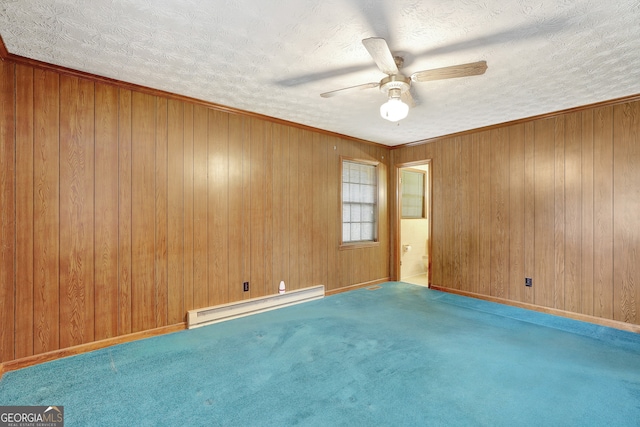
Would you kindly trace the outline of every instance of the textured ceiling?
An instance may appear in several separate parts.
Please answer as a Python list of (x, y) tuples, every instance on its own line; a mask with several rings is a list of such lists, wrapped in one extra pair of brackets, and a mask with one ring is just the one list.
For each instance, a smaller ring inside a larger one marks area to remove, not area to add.
[[(534, 0), (378, 1), (356, 0), (92, 0), (0, 0), (0, 33), (9, 53), (307, 125), (391, 146), (640, 93), (640, 2), (636, 0)], [(412, 84), (412, 90), (418, 104), (401, 122), (391, 123), (379, 117), (379, 107), (386, 97), (375, 88), (326, 99), (319, 96), (322, 92), (377, 81), (383, 77), (360, 40), (373, 36), (384, 37), (394, 53), (399, 51), (405, 58), (405, 73), (486, 59), (489, 68), (483, 76)]]

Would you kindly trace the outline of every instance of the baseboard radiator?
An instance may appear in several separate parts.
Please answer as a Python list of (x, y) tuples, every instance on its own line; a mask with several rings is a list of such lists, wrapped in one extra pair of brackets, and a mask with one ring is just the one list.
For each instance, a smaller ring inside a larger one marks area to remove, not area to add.
[(192, 310), (188, 311), (187, 320), (187, 327), (191, 329), (211, 324), (246, 316), (280, 308), (314, 300), (319, 299), (324, 297), (325, 293), (324, 284), (311, 287), (289, 291), (285, 293), (250, 299), (227, 304)]

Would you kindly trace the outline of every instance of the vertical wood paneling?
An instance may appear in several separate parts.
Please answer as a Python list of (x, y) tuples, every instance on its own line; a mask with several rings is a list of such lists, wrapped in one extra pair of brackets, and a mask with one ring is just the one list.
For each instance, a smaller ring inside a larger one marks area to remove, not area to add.
[(131, 294), (132, 316), (132, 332), (150, 329), (156, 327), (156, 294), (154, 274), (155, 248), (155, 197), (156, 193), (155, 182), (155, 145), (156, 97), (135, 92), (132, 96), (132, 267)]
[(243, 231), (242, 227), (243, 207), (243, 148), (242, 139), (244, 135), (244, 127), (245, 117), (233, 114), (229, 118), (229, 182), (228, 213), (229, 217), (228, 234), (229, 260), (228, 264), (229, 272), (229, 300), (234, 301), (242, 300), (244, 296), (242, 285), (245, 280), (243, 269)]
[(327, 237), (328, 241), (327, 256), (328, 269), (327, 274), (327, 289), (335, 289), (340, 286), (339, 282), (340, 272), (339, 255), (336, 249), (340, 240), (341, 230), (340, 196), (341, 177), (340, 176), (340, 160), (338, 150), (339, 140), (335, 137), (328, 137), (327, 179), (326, 183), (327, 191), (327, 201), (326, 212), (328, 223)]
[(453, 261), (450, 267), (450, 273), (456, 289), (462, 289), (462, 273), (461, 275), (463, 261), (461, 248), (463, 239), (463, 218), (462, 209), (463, 189), (461, 184), (463, 180), (461, 174), (461, 153), (462, 147), (460, 138), (456, 137), (451, 142), (452, 149), (450, 163), (452, 175), (452, 183), (451, 194), (453, 198), (455, 213), (452, 217), (453, 221), (453, 230), (454, 236), (450, 249)]
[[(441, 148), (442, 144), (438, 142), (426, 144), (423, 158), (432, 160), (430, 164), (432, 181), (431, 184), (432, 201), (431, 212), (432, 217), (430, 235), (430, 251), (431, 255), (430, 276), (430, 283), (438, 285), (442, 285), (442, 245), (441, 245), (443, 229), (442, 230), (443, 202), (442, 180), (443, 168), (441, 162)], [(473, 286), (477, 286), (477, 280)], [(437, 246), (433, 242), (438, 242)]]
[[(242, 213), (239, 217), (239, 221), (241, 225), (241, 233), (240, 237), (241, 249), (240, 256), (242, 267), (241, 271), (242, 277), (241, 282), (247, 281), (251, 284), (251, 265), (252, 261), (251, 254), (251, 216), (250, 212), (252, 199), (251, 188), (251, 171), (252, 167), (251, 160), (251, 118), (245, 118), (242, 124), (240, 133), (241, 153), (241, 181)], [(243, 292), (243, 298), (252, 298), (251, 285), (248, 292)]]
[[(445, 176), (445, 166), (443, 150), (444, 145), (442, 141), (438, 141), (430, 144), (426, 152), (431, 153), (437, 151), (437, 155), (434, 156), (432, 164), (434, 180), (432, 189), (433, 193), (433, 210), (432, 231), (431, 235), (432, 241), (432, 284), (439, 286), (445, 286), (445, 267), (444, 263), (445, 255), (444, 251), (445, 219), (444, 214), (446, 188), (445, 185), (446, 180)], [(431, 148), (435, 146), (437, 149)]]
[(472, 164), (472, 139), (469, 134), (460, 138), (460, 189), (460, 236), (459, 241), (460, 261), (459, 270), (461, 289), (468, 291), (472, 289), (471, 266), (472, 253), (471, 248), (474, 230), (470, 227), (473, 222), (471, 205), (472, 201), (472, 193), (471, 189), (474, 183), (470, 182)]
[(606, 107), (595, 110), (594, 115), (594, 315), (609, 319), (613, 318), (613, 107)]
[(95, 340), (118, 336), (118, 193), (119, 185), (118, 178), (119, 174), (118, 143), (118, 91), (117, 87), (101, 84), (96, 84), (95, 89), (95, 175), (100, 181), (94, 181), (95, 195), (95, 242), (94, 249), (95, 317), (101, 321), (95, 323)]
[[(369, 281), (374, 274), (376, 267), (373, 262), (369, 262), (369, 259), (376, 257), (371, 254), (379, 252), (379, 246), (375, 247), (366, 248), (367, 255), (364, 262), (353, 262), (361, 268), (357, 269), (357, 278), (362, 277), (365, 281)], [(371, 146), (363, 147), (361, 157), (366, 158), (378, 159), (375, 147)], [(383, 162), (378, 165), (378, 179), (381, 183), (386, 177), (385, 168)], [(379, 204), (378, 209), (378, 226), (382, 225), (383, 221), (381, 219), (383, 215), (381, 206)], [(384, 239), (379, 239), (380, 244), (384, 244)], [(308, 246), (310, 247), (310, 242)]]
[(60, 110), (60, 324), (60, 346), (64, 348), (94, 340), (94, 261), (93, 257), (94, 241), (94, 133), (94, 84), (74, 77), (60, 76), (60, 103), (67, 107)]
[(249, 146), (251, 154), (250, 187), (251, 192), (249, 209), (250, 233), (251, 238), (250, 245), (250, 269), (251, 284), (250, 288), (252, 297), (266, 296), (265, 256), (266, 248), (265, 244), (266, 218), (265, 212), (266, 202), (265, 183), (264, 179), (267, 166), (265, 162), (265, 121), (253, 118), (251, 122)]
[(312, 208), (313, 240), (312, 246), (313, 254), (313, 273), (311, 285), (323, 284), (327, 283), (327, 268), (328, 241), (327, 237), (329, 230), (328, 216), (329, 214), (328, 208), (327, 169), (328, 165), (327, 154), (328, 143), (325, 135), (314, 134), (312, 143), (313, 147), (312, 156), (313, 160), (312, 165), (312, 172), (313, 204)]
[(14, 335), (16, 312), (15, 300), (16, 290), (15, 252), (16, 230), (16, 191), (16, 173), (15, 86), (15, 65), (11, 63), (0, 61), (0, 321), (2, 325), (0, 332), (0, 361), (11, 360), (15, 358), (15, 344)]
[(193, 175), (194, 187), (193, 220), (194, 229), (193, 238), (193, 259), (194, 307), (207, 307), (209, 302), (208, 269), (208, 113), (206, 108), (201, 106), (194, 106), (193, 113)]
[[(286, 280), (289, 290), (325, 281), (328, 290), (388, 275), (388, 194), (382, 193), (380, 246), (361, 250), (339, 251), (339, 155), (380, 160), (388, 150), (294, 128), (100, 84), (5, 62), (2, 66), (2, 139), (16, 145), (2, 144), (0, 183), (2, 190), (2, 241), (13, 241), (9, 251), (3, 246), (0, 261), (3, 291), (15, 294), (2, 299), (3, 325), (11, 323), (14, 332), (0, 337), (0, 357), (4, 360), (183, 321), (186, 309), (276, 292), (278, 280)], [(394, 162), (433, 159), (433, 283), (634, 323), (638, 322), (637, 248), (638, 174), (638, 102), (592, 110), (400, 149), (393, 154)], [(534, 277), (534, 288), (523, 288), (521, 276)], [(392, 181), (383, 160), (380, 182)], [(252, 292), (243, 294), (240, 283), (250, 279)]]
[(274, 209), (273, 212), (273, 238), (272, 242), (273, 264), (273, 272), (272, 281), (277, 287), (280, 281), (285, 280), (285, 285), (289, 282), (288, 271), (289, 256), (288, 247), (289, 217), (288, 190), (289, 180), (287, 179), (288, 171), (288, 164), (286, 160), (286, 154), (288, 151), (288, 129), (281, 125), (275, 124), (272, 129), (273, 147), (273, 164), (272, 168), (273, 182), (273, 192), (272, 196)]
[(554, 132), (556, 119), (550, 119), (535, 122), (535, 189), (534, 194), (535, 202), (535, 264), (533, 289), (534, 293), (534, 303), (548, 307), (554, 307), (555, 264), (554, 237), (555, 225), (554, 196), (555, 182), (554, 178), (555, 158), (555, 149)]
[[(483, 294), (489, 295), (491, 291), (491, 184), (491, 134), (487, 131), (479, 134), (479, 209), (478, 213), (480, 226), (479, 241), (479, 274), (478, 278), (477, 291)], [(446, 211), (443, 216), (447, 215)]]
[(300, 272), (300, 276), (298, 286), (302, 288), (313, 285), (313, 255), (312, 251), (313, 241), (313, 193), (314, 193), (312, 176), (313, 168), (313, 144), (311, 132), (304, 130), (299, 133), (299, 137), (298, 146), (300, 147), (298, 160), (299, 164), (298, 181), (298, 197), (297, 201), (300, 209), (297, 223), (298, 229), (298, 253)]
[[(299, 233), (298, 219), (300, 218), (300, 206), (299, 202), (300, 194), (299, 190), (300, 186), (299, 169), (300, 165), (298, 156), (299, 150), (300, 130), (292, 127), (289, 131), (289, 148), (287, 152), (287, 163), (289, 167), (288, 204), (289, 217), (288, 221), (289, 227), (289, 251), (288, 258), (291, 260), (298, 260), (300, 236)], [(290, 262), (288, 267), (289, 271), (289, 281), (286, 288), (290, 290), (301, 288), (300, 279), (300, 262)]]
[(460, 214), (458, 193), (456, 187), (457, 163), (456, 158), (457, 148), (455, 145), (455, 139), (445, 140), (442, 156), (442, 165), (445, 171), (442, 182), (443, 191), (448, 205), (450, 204), (452, 209), (450, 213), (443, 218), (444, 239), (441, 243), (443, 252), (442, 259), (442, 277), (443, 283), (447, 283), (455, 289), (459, 289), (459, 284), (456, 279), (456, 271), (459, 261), (459, 256), (455, 253), (456, 243), (458, 236), (456, 232), (456, 224)]
[(565, 246), (564, 261), (564, 309), (569, 311), (578, 313), (582, 311), (582, 307), (580, 298), (582, 282), (581, 243), (582, 229), (582, 179), (581, 113), (576, 113), (565, 116), (565, 156), (564, 161), (565, 193), (564, 242)]
[(264, 210), (263, 208), (264, 224), (263, 232), (264, 236), (264, 250), (262, 255), (264, 259), (264, 278), (265, 282), (264, 289), (264, 294), (267, 295), (278, 293), (278, 282), (272, 281), (273, 273), (273, 219), (274, 215), (273, 196), (273, 180), (274, 176), (273, 163), (273, 138), (272, 134), (273, 122), (265, 122), (264, 151), (263, 184)]
[[(376, 160), (391, 154), (387, 149), (248, 117), (91, 82), (4, 61), (0, 63), (2, 80), (0, 173), (2, 242), (14, 242), (0, 250), (2, 329), (0, 359), (5, 360), (182, 321), (187, 309), (275, 292), (278, 281), (286, 279), (289, 290), (323, 281), (329, 290), (389, 275), (389, 194), (389, 163), (381, 162), (381, 245), (360, 250), (340, 251), (339, 155)], [(489, 295), (497, 293), (516, 300), (638, 323), (637, 237), (639, 102), (524, 123), (516, 126), (394, 150), (393, 162), (432, 159), (433, 187), (432, 279), (435, 284), (462, 288)], [(522, 275), (534, 277), (534, 288), (523, 288)], [(242, 293), (242, 281), (251, 280), (252, 292)]]
[[(535, 126), (533, 122), (529, 122), (524, 125), (524, 200), (525, 207), (524, 220), (524, 269), (525, 277), (533, 278), (535, 273)], [(534, 292), (531, 287), (527, 287), (524, 291), (524, 302), (534, 304)]]
[[(275, 293), (280, 280), (286, 280), (288, 290), (323, 282), (329, 290), (389, 276), (388, 149), (258, 119), (82, 79), (78, 77), (2, 62), (2, 120), (1, 229), (3, 244), (1, 256), (3, 326), (12, 324), (0, 338), (2, 361), (181, 322), (189, 309)], [(370, 160), (380, 160), (380, 244), (373, 248), (339, 251), (339, 154)], [(242, 292), (242, 281), (251, 281), (251, 292)]]
[[(194, 297), (195, 290), (194, 273), (194, 235), (195, 231), (194, 222), (194, 194), (195, 190), (194, 183), (194, 108), (193, 104), (184, 103), (184, 125), (183, 130), (184, 152), (184, 248), (183, 257), (184, 255), (184, 310), (187, 311), (196, 307)], [(185, 316), (186, 312), (181, 315)]]
[[(434, 285), (458, 288), (465, 271), (461, 265), (467, 257), (464, 239), (469, 239), (468, 273), (471, 291), (486, 295), (500, 294), (501, 282), (508, 283), (504, 298), (638, 324), (639, 293), (636, 276), (638, 252), (637, 213), (640, 209), (638, 136), (640, 132), (640, 102), (591, 109), (464, 136), (461, 151), (456, 144), (457, 138), (445, 138), (422, 145), (426, 148), (420, 153), (420, 146), (404, 147), (392, 152), (395, 164), (431, 159), (434, 173), (433, 193), (434, 201), (432, 244), (432, 276)], [(504, 228), (496, 227), (496, 219), (503, 215), (502, 211), (507, 214)], [(534, 278), (532, 289), (524, 286), (523, 277)], [(459, 238), (458, 216), (462, 221), (462, 245)], [(504, 272), (508, 281), (500, 279)], [(471, 156), (471, 167), (466, 166)]]
[(59, 283), (59, 164), (60, 160), (59, 155), (59, 74), (52, 72), (35, 69), (34, 74), (34, 184), (36, 197), (34, 203), (34, 354), (59, 349), (60, 312)]
[[(381, 148), (371, 145), (372, 151), (371, 156), (380, 161), (380, 177), (381, 183), (378, 189), (379, 197), (379, 226), (381, 230), (389, 230), (390, 226), (389, 220), (390, 216), (388, 197), (389, 197), (388, 186), (391, 172), (390, 167), (390, 156), (385, 153)], [(390, 233), (386, 233), (382, 231), (379, 234), (380, 245), (376, 246), (370, 257), (367, 257), (370, 268), (368, 274), (367, 281), (372, 281), (380, 277), (387, 275), (390, 270), (390, 261), (391, 257), (390, 246)], [(385, 263), (374, 261), (377, 259), (387, 260)], [(313, 247), (317, 244), (314, 237)]]
[(582, 307), (580, 312), (589, 315), (593, 315), (594, 302), (594, 180), (594, 164), (593, 119), (593, 110), (589, 110), (581, 113), (582, 124), (581, 129), (582, 154), (581, 159), (581, 185), (582, 189), (581, 194), (582, 199), (581, 208), (582, 223), (581, 248), (581, 260), (582, 264), (581, 279), (581, 293), (580, 297)]
[[(469, 200), (468, 213), (468, 231), (470, 258), (468, 270), (468, 290), (471, 292), (479, 292), (478, 285), (478, 280), (480, 268), (480, 237), (481, 227), (479, 214), (480, 198), (479, 188), (480, 184), (479, 174), (480, 168), (480, 146), (478, 134), (472, 134), (470, 137), (470, 146), (466, 148), (469, 152), (469, 160), (471, 163), (469, 169), (469, 177), (468, 196)], [(431, 239), (433, 242), (433, 235)]]
[[(338, 253), (338, 259), (337, 263), (339, 267), (341, 279), (345, 281), (345, 283), (350, 285), (353, 284), (353, 279), (358, 273), (355, 271), (361, 269), (361, 263), (354, 263), (353, 250), (343, 250)], [(339, 146), (339, 152), (340, 156), (354, 158), (360, 158), (359, 153), (354, 151), (352, 145), (348, 142), (342, 142)], [(292, 234), (291, 238), (294, 243), (298, 240), (298, 234)], [(340, 202), (338, 212), (338, 213), (342, 219), (341, 212), (342, 207)], [(339, 169), (341, 172), (342, 158), (339, 158)], [(338, 231), (338, 236), (342, 236), (342, 230), (341, 227)], [(296, 152), (296, 159), (297, 157), (297, 150)]]
[(154, 241), (155, 253), (154, 267), (155, 309), (155, 321), (156, 327), (167, 325), (168, 307), (167, 294), (168, 290), (167, 275), (168, 264), (167, 249), (168, 216), (167, 211), (168, 207), (167, 202), (167, 181), (168, 173), (167, 166), (168, 162), (167, 153), (168, 148), (167, 131), (168, 104), (167, 99), (158, 97), (156, 101), (155, 162), (155, 237)]
[(167, 298), (168, 302), (167, 313), (167, 324), (173, 324), (184, 321), (186, 312), (185, 305), (185, 264), (186, 256), (185, 243), (186, 239), (185, 226), (185, 174), (184, 109), (184, 102), (169, 100), (168, 104), (167, 131), (167, 250)]
[(501, 298), (509, 298), (509, 227), (510, 223), (509, 214), (509, 179), (510, 175), (509, 164), (509, 128), (501, 128), (491, 131), (491, 240), (491, 295)]
[(565, 181), (564, 124), (564, 120), (561, 116), (555, 122), (554, 136), (555, 148), (554, 183), (554, 253), (555, 265), (554, 269), (555, 273), (553, 297), (555, 308), (564, 309), (564, 285), (565, 243), (564, 231), (565, 221), (565, 191), (564, 193)]
[(525, 287), (523, 286), (525, 277), (525, 175), (525, 130), (524, 125), (516, 125), (508, 128), (509, 135), (509, 188), (508, 193), (509, 201), (509, 226), (508, 233), (509, 239), (508, 270), (508, 289), (506, 293), (511, 300), (524, 301), (525, 297)]
[(209, 115), (209, 186), (208, 190), (209, 196), (209, 219), (210, 225), (209, 230), (210, 234), (209, 241), (209, 306), (229, 302), (229, 242), (228, 238), (229, 218), (228, 204), (229, 194), (229, 123), (228, 114), (210, 110)]
[(20, 358), (33, 355), (34, 349), (34, 238), (34, 90), (33, 68), (26, 66), (16, 65), (16, 172), (16, 266), (15, 295), (16, 313), (21, 313), (15, 320), (15, 357)]
[(119, 183), (118, 196), (118, 286), (119, 326), (118, 330), (120, 335), (132, 333), (132, 257), (133, 253), (132, 218), (132, 201), (133, 168), (132, 161), (133, 157), (132, 146), (132, 91), (120, 89), (118, 104), (118, 164), (119, 170), (118, 179)]
[(638, 261), (640, 257), (640, 229), (637, 225), (640, 211), (640, 152), (640, 103), (617, 105), (614, 110), (614, 129), (619, 130), (615, 135), (614, 158), (615, 171), (614, 176), (615, 187), (614, 194), (614, 253), (615, 267), (614, 272), (613, 305), (614, 319), (635, 324), (640, 323), (640, 266)]

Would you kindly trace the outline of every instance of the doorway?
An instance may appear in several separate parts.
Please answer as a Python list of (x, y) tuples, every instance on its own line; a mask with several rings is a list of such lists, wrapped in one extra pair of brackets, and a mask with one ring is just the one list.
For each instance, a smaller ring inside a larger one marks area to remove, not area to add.
[(431, 281), (431, 183), (431, 159), (422, 161), (407, 163), (396, 166), (398, 187), (397, 196), (397, 231), (396, 264), (399, 280), (428, 287)]

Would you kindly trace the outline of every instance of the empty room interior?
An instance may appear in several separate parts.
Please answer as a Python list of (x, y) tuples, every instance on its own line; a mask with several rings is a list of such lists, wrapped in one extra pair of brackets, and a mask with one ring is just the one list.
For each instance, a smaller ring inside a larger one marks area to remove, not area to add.
[[(196, 380), (171, 400), (179, 413), (181, 398), (193, 425), (360, 425), (411, 425), (537, 425), (599, 425), (637, 425), (640, 414), (640, 9), (636, 0), (611, 2), (350, 0), (216, 1), (78, 1), (0, 1), (0, 406), (59, 405), (69, 425), (127, 425), (124, 418), (94, 419), (79, 400), (107, 393), (81, 381), (87, 366), (123, 382), (129, 365), (134, 389), (139, 373), (158, 368), (134, 406), (114, 398), (130, 425), (162, 425), (148, 416), (168, 406), (158, 392), (184, 386), (178, 378), (212, 376), (202, 382), (226, 386), (199, 387)], [(564, 402), (562, 406), (516, 406), (515, 378), (520, 378), (536, 397)], [(537, 370), (575, 373), (576, 383), (534, 386)], [(519, 346), (514, 360), (478, 365), (462, 380), (469, 358), (483, 351), (504, 358)], [(188, 374), (178, 362), (188, 358), (225, 369)], [(36, 387), (35, 378), (68, 377), (77, 372), (76, 383)], [(601, 399), (584, 410), (570, 409), (582, 394)], [(525, 337), (535, 337), (548, 352), (536, 358), (536, 345), (519, 343)], [(615, 373), (600, 380), (590, 377), (610, 362)], [(160, 359), (144, 369), (136, 363), (156, 350)], [(571, 362), (573, 351), (587, 358), (578, 374)], [(393, 398), (413, 404), (396, 412), (387, 408)], [(464, 386), (474, 390), (475, 404), (463, 403)], [(286, 377), (302, 389), (287, 395)], [(296, 399), (315, 387), (306, 404)], [(382, 367), (374, 363), (385, 355), (394, 354)], [(286, 397), (279, 400), (264, 397), (281, 391)], [(514, 365), (529, 371), (505, 374)]]

